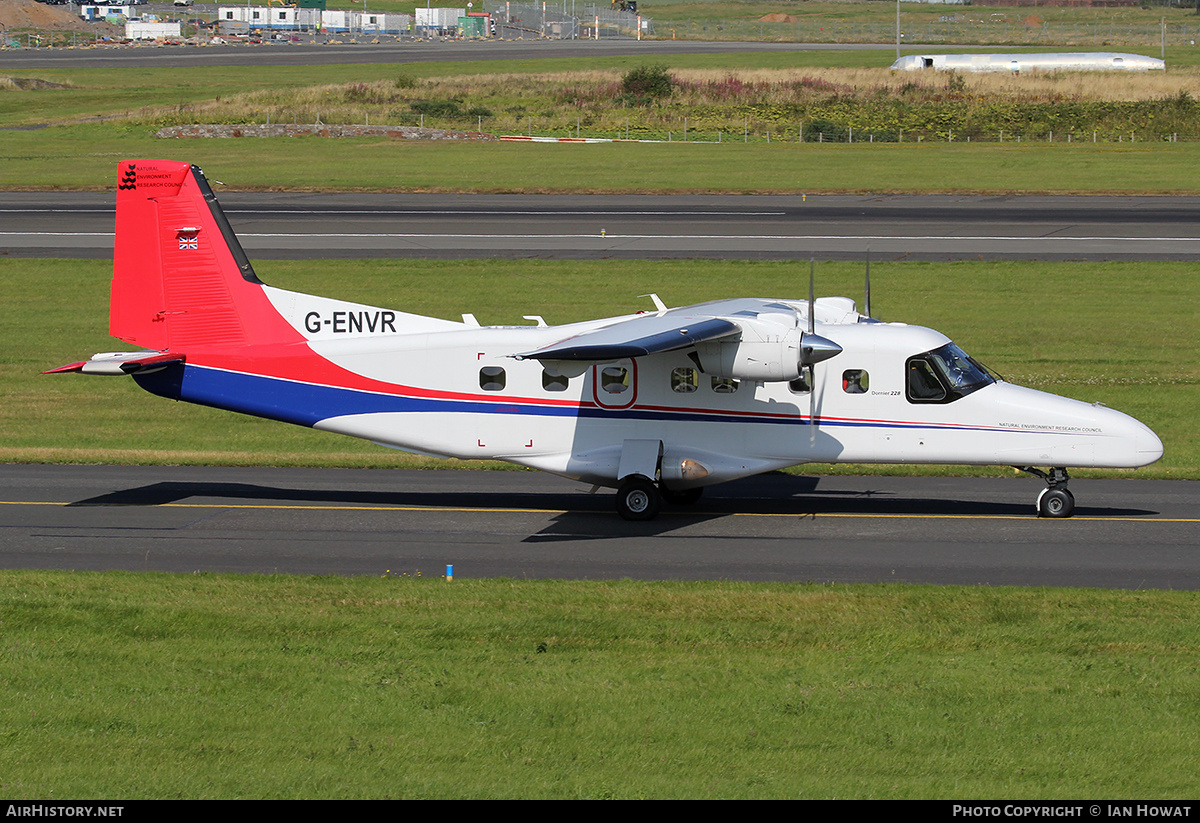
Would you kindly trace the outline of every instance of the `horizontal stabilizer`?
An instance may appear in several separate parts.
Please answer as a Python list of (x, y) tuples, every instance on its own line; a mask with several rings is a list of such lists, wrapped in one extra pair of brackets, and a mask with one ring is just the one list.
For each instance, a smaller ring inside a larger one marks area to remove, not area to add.
[(47, 370), (42, 372), (42, 374), (81, 372), (87, 361), (80, 361), (78, 362)]
[(152, 351), (138, 352), (108, 352), (95, 355), (89, 360), (70, 364), (43, 372), (45, 374), (78, 372), (84, 374), (117, 376), (156, 371), (168, 366), (185, 362), (185, 355), (174, 353), (163, 353)]
[(670, 351), (739, 333), (742, 329), (734, 322), (726, 319), (709, 317), (702, 318), (667, 315), (647, 315), (589, 332), (583, 333), (538, 350), (511, 355), (518, 360), (526, 359), (599, 362), (643, 356), (653, 353)]

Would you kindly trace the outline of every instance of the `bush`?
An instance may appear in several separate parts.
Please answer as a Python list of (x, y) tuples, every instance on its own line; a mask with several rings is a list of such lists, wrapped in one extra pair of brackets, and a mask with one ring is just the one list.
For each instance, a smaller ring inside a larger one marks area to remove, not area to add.
[(624, 74), (621, 85), (623, 93), (639, 104), (645, 104), (656, 99), (670, 97), (674, 89), (674, 82), (665, 65), (650, 65), (633, 68)]
[(458, 102), (453, 100), (429, 100), (427, 101), (416, 101), (411, 104), (411, 110), (415, 113), (438, 117), (456, 118), (464, 115)]

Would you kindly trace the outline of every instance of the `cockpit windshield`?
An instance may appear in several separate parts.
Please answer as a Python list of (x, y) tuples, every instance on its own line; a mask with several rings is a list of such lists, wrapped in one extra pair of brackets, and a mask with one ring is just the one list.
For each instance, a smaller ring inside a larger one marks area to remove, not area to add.
[(949, 343), (939, 348), (908, 359), (906, 366), (906, 392), (908, 400), (915, 403), (949, 403), (997, 381), (995, 377), (954, 343)]

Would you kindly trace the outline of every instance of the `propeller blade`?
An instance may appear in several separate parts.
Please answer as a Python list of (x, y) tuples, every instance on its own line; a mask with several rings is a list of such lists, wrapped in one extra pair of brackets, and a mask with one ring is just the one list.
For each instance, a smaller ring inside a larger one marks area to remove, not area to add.
[(802, 366), (808, 366), (807, 380), (809, 385), (810, 405), (808, 423), (810, 434), (810, 446), (815, 444), (816, 431), (815, 402), (817, 391), (815, 376), (815, 369), (812, 364), (836, 355), (843, 349), (831, 341), (815, 334), (815, 259), (810, 257), (810, 277), (808, 307), (808, 332), (802, 336), (800, 361)]
[(864, 299), (864, 315), (869, 318), (872, 316), (871, 311), (870, 265), (870, 250), (867, 246), (866, 255), (865, 290)]
[(814, 291), (815, 269), (815, 258), (810, 258), (810, 277), (808, 307), (808, 333), (812, 335), (815, 331), (815, 300)]
[(815, 401), (817, 390), (815, 383), (815, 369), (810, 367), (809, 371), (810, 405), (809, 416), (810, 446), (815, 445), (815, 437), (816, 433), (815, 422)]

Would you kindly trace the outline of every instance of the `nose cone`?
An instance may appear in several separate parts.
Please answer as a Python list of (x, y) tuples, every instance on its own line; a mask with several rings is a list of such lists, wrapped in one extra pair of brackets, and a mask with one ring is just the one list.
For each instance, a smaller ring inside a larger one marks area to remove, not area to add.
[[(1094, 411), (1096, 421), (1104, 430), (1109, 445), (1098, 450), (1098, 456), (1108, 453), (1111, 462), (1107, 464), (1113, 467), (1134, 468), (1148, 465), (1160, 459), (1163, 454), (1163, 445), (1160, 439), (1150, 428), (1140, 421), (1120, 411), (1096, 405), (1091, 407)], [(1102, 460), (1097, 464), (1106, 465)]]
[(843, 351), (842, 347), (832, 341), (817, 334), (805, 332), (802, 339), (801, 348), (801, 362), (806, 365), (810, 365), (832, 358)]
[(1143, 461), (1137, 465), (1145, 466), (1155, 462), (1161, 458), (1164, 452), (1163, 445), (1159, 437), (1150, 429), (1139, 421), (1133, 420), (1139, 429), (1134, 433), (1135, 443), (1135, 455)]

